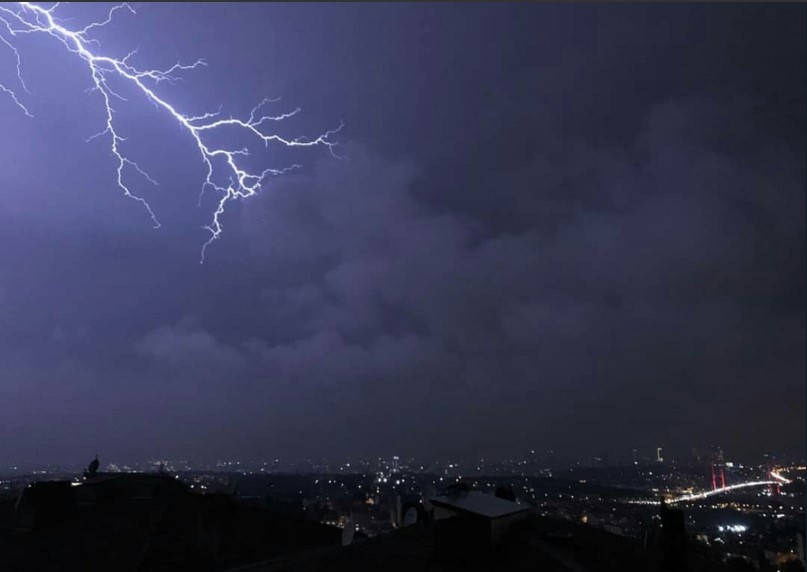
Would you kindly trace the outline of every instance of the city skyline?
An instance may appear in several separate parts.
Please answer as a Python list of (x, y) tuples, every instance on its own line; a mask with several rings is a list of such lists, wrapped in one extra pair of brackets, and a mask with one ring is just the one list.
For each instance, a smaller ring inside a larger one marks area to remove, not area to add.
[[(343, 126), (333, 137), (338, 147), (264, 149), (261, 141), (244, 160), (250, 169), (301, 167), (266, 179), (255, 196), (229, 203), (220, 220), (223, 232), (198, 263), (218, 191), (200, 188), (206, 171), (187, 130), (124, 83), (109, 86), (127, 100), (114, 102), (122, 148), (158, 185), (134, 177), (131, 190), (149, 201), (162, 226), (116, 185), (116, 161), (107, 136), (84, 141), (105, 128), (106, 116), (86, 65), (52, 36), (14, 36), (25, 90), (17, 85), (15, 52), (0, 42), (0, 186), (4, 193), (0, 227), (0, 462), (80, 462), (97, 452), (107, 459), (148, 458), (372, 457), (381, 454), (505, 458), (550, 449), (570, 458), (647, 456), (682, 457), (694, 447), (718, 444), (735, 459), (805, 450), (805, 131), (805, 5), (342, 5), (254, 4), (145, 5), (116, 12), (108, 25), (87, 29), (100, 50), (126, 60), (141, 69), (205, 60), (205, 66), (181, 72), (182, 82), (157, 82), (154, 89), (191, 116), (221, 109), (222, 117), (246, 117), (266, 97), (266, 114), (300, 112), (277, 125), (281, 137), (300, 142)], [(112, 5), (64, 4), (52, 13), (77, 29), (105, 19)], [(238, 132), (226, 132), (215, 145), (253, 145)], [(29, 118), (6, 92), (15, 85)]]
[[(661, 460), (653, 456), (657, 448), (644, 454), (635, 448), (626, 453), (613, 455), (606, 454), (578, 457), (553, 451), (523, 451), (520, 455), (464, 457), (460, 455), (430, 456), (384, 454), (360, 457), (356, 456), (287, 457), (267, 455), (248, 457), (227, 456), (200, 458), (174, 457), (155, 455), (137, 458), (101, 454), (101, 467), (107, 470), (120, 471), (154, 470), (161, 467), (171, 470), (254, 471), (304, 473), (308, 471), (325, 472), (363, 473), (385, 465), (394, 472), (396, 463), (404, 470), (426, 473), (450, 469), (454, 472), (493, 470), (498, 473), (511, 471), (514, 475), (524, 471), (562, 470), (578, 468), (621, 468), (635, 466), (649, 468), (660, 466), (669, 468), (718, 467), (735, 468), (749, 467), (803, 465), (806, 459), (803, 452), (770, 452), (747, 456), (736, 456), (731, 453), (725, 454), (720, 446), (696, 447), (677, 455), (667, 455)], [(80, 472), (87, 465), (85, 457), (60, 462), (48, 461), (31, 462), (0, 459), (0, 476), (7, 474)]]

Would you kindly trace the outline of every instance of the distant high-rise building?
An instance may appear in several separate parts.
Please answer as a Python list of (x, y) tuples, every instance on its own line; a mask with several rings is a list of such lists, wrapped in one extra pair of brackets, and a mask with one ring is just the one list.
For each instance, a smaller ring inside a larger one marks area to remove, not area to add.
[(656, 461), (660, 463), (661, 462), (663, 462), (662, 452), (662, 448), (661, 447), (657, 447), (657, 450)]
[(633, 450), (632, 448), (632, 460), (634, 465), (637, 465), (638, 463), (637, 450), (635, 447)]
[(392, 461), (392, 466), (391, 468), (393, 473), (398, 473), (400, 468), (399, 463), (399, 457), (397, 456), (393, 456)]

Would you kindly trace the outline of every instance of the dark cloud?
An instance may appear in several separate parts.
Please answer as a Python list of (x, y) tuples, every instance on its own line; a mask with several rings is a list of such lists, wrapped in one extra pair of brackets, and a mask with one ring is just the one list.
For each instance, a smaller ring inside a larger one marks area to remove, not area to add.
[[(713, 122), (731, 123), (733, 110), (721, 110), (709, 101), (663, 103), (649, 113), (645, 129), (630, 147), (616, 151), (591, 149), (553, 165), (542, 164), (542, 177), (535, 176), (534, 194), (543, 196), (542, 180), (569, 185), (556, 199), (569, 215), (521, 232), (478, 239), (477, 228), (485, 223), (416, 207), (411, 181), (400, 181), (398, 166), (354, 148), (350, 165), (329, 163), (310, 178), (284, 182), (251, 213), (274, 212), (284, 222), (267, 226), (256, 244), (282, 244), (286, 226), (297, 229), (318, 208), (323, 219), (338, 196), (340, 216), (311, 228), (299, 258), (330, 251), (336, 263), (315, 280), (281, 292), (269, 290), (269, 320), (305, 331), (337, 330), (369, 344), (392, 328), (406, 328), (444, 350), (440, 357), (454, 364), (452, 390), (488, 393), (530, 405), (539, 421), (519, 438), (524, 446), (552, 424), (582, 416), (589, 422), (565, 428), (565, 438), (576, 447), (609, 447), (608, 439), (591, 436), (591, 423), (629, 429), (628, 419), (643, 419), (657, 436), (681, 431), (679, 446), (697, 437), (715, 408), (734, 410), (750, 432), (735, 426), (732, 433), (748, 438), (753, 427), (776, 422), (747, 398), (761, 393), (766, 384), (748, 379), (768, 371), (789, 369), (791, 398), (798, 402), (800, 357), (805, 322), (795, 310), (804, 273), (801, 261), (780, 252), (804, 238), (796, 217), (780, 209), (780, 204), (802, 205), (803, 172), (795, 155), (771, 153), (764, 142), (748, 156), (711, 145), (714, 129), (701, 123), (705, 108)], [(785, 360), (766, 353), (762, 332), (791, 339)], [(591, 179), (586, 183), (564, 180), (576, 158), (581, 159)], [(488, 413), (496, 423), (506, 418), (508, 408), (492, 400)], [(417, 376), (407, 381), (410, 392), (423, 395)], [(781, 169), (789, 170), (790, 183), (781, 186)], [(289, 209), (288, 201), (309, 205)], [(547, 394), (534, 396), (536, 384)], [(475, 190), (495, 194), (495, 187)], [(775, 198), (767, 190), (778, 185)], [(305, 362), (317, 361), (315, 351)]]
[[(301, 128), (342, 115), (349, 121), (343, 160), (311, 155), (305, 171), (273, 179), (261, 195), (233, 206), (224, 218), (225, 232), (202, 267), (196, 263), (204, 211), (195, 209), (198, 164), (133, 141), (159, 175), (160, 189), (148, 190), (171, 224), (150, 233), (137, 206), (98, 181), (111, 174), (94, 148), (77, 147), (63, 157), (50, 148), (83, 137), (72, 126), (52, 142), (34, 125), (12, 117), (20, 145), (0, 136), (4, 156), (16, 156), (0, 179), (10, 194), (0, 242), (0, 412), (6, 431), (26, 435), (9, 455), (43, 458), (104, 447), (121, 456), (160, 454), (205, 457), (224, 455), (502, 454), (544, 447), (576, 454), (622, 454), (636, 446), (684, 452), (705, 439), (741, 457), (773, 448), (795, 450), (804, 445), (805, 249), (804, 86), (790, 81), (803, 67), (803, 7), (616, 7), (467, 7), (467, 15), (446, 6), (301, 7), (241, 7), (251, 23), (262, 13), (285, 21), (270, 34), (254, 22), (243, 28), (242, 43), (217, 45), (218, 75), (259, 91), (267, 86), (246, 71), (274, 65), (289, 96), (318, 102)], [(204, 6), (170, 49), (197, 54), (196, 36), (211, 39), (213, 15), (223, 34), (237, 25), (233, 17)], [(213, 84), (211, 93), (243, 106), (251, 101)], [(184, 8), (158, 7), (150, 19), (181, 18)], [(164, 149), (185, 144), (165, 129)]]

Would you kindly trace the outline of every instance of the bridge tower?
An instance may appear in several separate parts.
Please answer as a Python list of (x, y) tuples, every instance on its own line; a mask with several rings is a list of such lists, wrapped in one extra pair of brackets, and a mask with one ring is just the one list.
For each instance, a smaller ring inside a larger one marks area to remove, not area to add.
[(769, 464), (768, 469), (768, 476), (769, 480), (776, 481), (775, 485), (773, 484), (769, 485), (769, 490), (771, 495), (773, 495), (775, 490), (777, 496), (781, 494), (781, 487), (779, 482), (779, 478), (774, 477), (775, 468), (772, 469)]

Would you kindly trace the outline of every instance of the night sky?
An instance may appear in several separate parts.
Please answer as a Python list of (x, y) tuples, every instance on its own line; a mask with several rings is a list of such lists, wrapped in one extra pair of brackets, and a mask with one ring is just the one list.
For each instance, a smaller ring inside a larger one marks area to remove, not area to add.
[[(85, 65), (51, 37), (31, 35), (18, 41), (31, 119), (0, 93), (0, 463), (103, 460), (377, 456), (511, 456), (531, 449), (575, 456), (629, 457), (631, 448), (685, 455), (696, 445), (720, 444), (730, 459), (805, 449), (805, 5), (563, 5), (443, 4), (323, 5), (307, 4), (143, 4), (96, 32), (105, 53), (120, 57), (139, 46), (134, 63), (151, 68), (203, 57), (209, 64), (158, 90), (191, 115), (218, 109), (243, 117), (263, 97), (283, 97), (272, 110), (302, 109), (300, 115), (277, 126), (283, 134), (314, 136), (343, 122), (338, 160), (322, 148), (293, 151), (271, 147), (260, 157), (274, 167), (300, 161), (304, 169), (269, 180), (258, 196), (231, 205), (222, 219), (224, 232), (198, 264), (215, 197), (196, 203), (205, 171), (189, 137), (169, 117), (132, 92), (117, 106), (126, 152), (159, 182), (157, 188), (133, 177), (132, 189), (148, 199), (164, 226), (154, 230), (145, 210), (115, 187), (115, 167), (107, 139), (84, 140), (103, 128), (104, 112)], [(76, 27), (104, 17), (108, 6), (66, 5), (56, 13)], [(0, 84), (14, 80), (14, 53), (0, 48)]]

